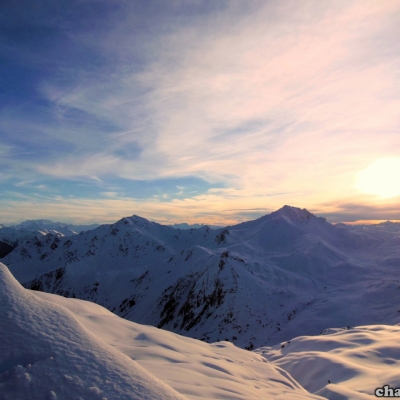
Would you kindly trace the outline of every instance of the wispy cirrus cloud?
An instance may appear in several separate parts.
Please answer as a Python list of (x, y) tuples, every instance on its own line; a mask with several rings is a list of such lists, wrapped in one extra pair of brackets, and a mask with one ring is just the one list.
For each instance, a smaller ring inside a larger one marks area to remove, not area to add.
[[(1, 111), (0, 134), (6, 146), (22, 151), (30, 149), (34, 156), (8, 158), (7, 166), (16, 175), (24, 173), (44, 186), (46, 180), (83, 182), (97, 180), (96, 188), (86, 194), (89, 201), (99, 194), (108, 198), (112, 192), (134, 202), (139, 198), (135, 193), (114, 190), (120, 180), (153, 182), (161, 179), (171, 185), (167, 191), (146, 191), (149, 202), (160, 201), (182, 206), (187, 219), (208, 210), (210, 216), (227, 209), (274, 209), (286, 204), (318, 209), (330, 201), (345, 202), (356, 197), (361, 204), (370, 204), (370, 198), (360, 195), (355, 186), (356, 173), (378, 158), (395, 156), (400, 144), (398, 111), (400, 79), (397, 72), (400, 68), (399, 27), (400, 6), (392, 1), (370, 2), (349, 1), (322, 2), (254, 2), (247, 4), (237, 1), (211, 3), (207, 1), (170, 3), (157, 2), (159, 9), (142, 2), (101, 4), (91, 19), (87, 19), (95, 3), (88, 1), (81, 13), (68, 7), (66, 19), (52, 10), (56, 23), (44, 11), (36, 26), (45, 38), (56, 31), (46, 52), (38, 48), (40, 34), (32, 46), (9, 45), (23, 67), (28, 59), (42, 72), (26, 84), (41, 101), (15, 102)], [(173, 192), (174, 181), (187, 178), (192, 181), (191, 190)], [(51, 55), (52, 65), (43, 67), (45, 57)], [(64, 51), (57, 50), (59, 44), (64, 45)], [(274, 197), (270, 193), (284, 193)]]

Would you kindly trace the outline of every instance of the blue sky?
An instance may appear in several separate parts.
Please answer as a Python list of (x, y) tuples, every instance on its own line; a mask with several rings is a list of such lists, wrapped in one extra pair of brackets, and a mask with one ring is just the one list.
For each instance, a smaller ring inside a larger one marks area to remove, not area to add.
[(333, 221), (378, 220), (400, 220), (398, 176), (400, 171), (400, 41), (400, 3), (391, 0), (341, 1), (170, 1), (79, 0), (75, 1), (13, 1), (1, 5), (0, 22), (0, 223), (15, 222), (30, 218), (45, 218), (76, 222), (109, 222), (134, 213), (159, 222), (185, 222), (232, 223), (260, 216), (288, 204), (306, 208)]

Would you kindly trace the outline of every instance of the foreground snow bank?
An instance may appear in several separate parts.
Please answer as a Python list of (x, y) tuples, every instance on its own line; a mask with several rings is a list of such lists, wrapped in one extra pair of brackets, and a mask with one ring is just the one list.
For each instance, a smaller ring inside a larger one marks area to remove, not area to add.
[(113, 349), (84, 328), (66, 308), (42, 300), (29, 291), (22, 288), (4, 265), (0, 263), (0, 359), (0, 399), (86, 399), (166, 399), (185, 399), (180, 394), (147, 372), (134, 361), (120, 352)]
[(59, 305), (70, 311), (83, 326), (95, 334), (100, 339), (132, 358), (148, 371), (189, 399), (238, 399), (321, 399), (305, 390), (284, 370), (270, 363), (260, 355), (236, 347), (227, 341), (209, 344), (152, 327), (138, 324), (122, 319), (96, 304), (76, 299), (70, 299), (47, 293), (33, 292), (38, 297)]

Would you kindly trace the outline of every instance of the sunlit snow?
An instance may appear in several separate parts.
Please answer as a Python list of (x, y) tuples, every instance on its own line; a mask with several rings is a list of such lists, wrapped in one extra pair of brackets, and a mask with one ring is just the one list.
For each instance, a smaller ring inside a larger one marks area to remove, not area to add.
[(376, 388), (388, 385), (392, 388), (400, 387), (400, 346), (397, 339), (400, 333), (400, 282), (398, 268), (400, 257), (400, 224), (387, 222), (373, 226), (333, 225), (303, 209), (287, 206), (257, 220), (215, 230), (205, 226), (198, 229), (178, 230), (134, 216), (73, 236), (37, 233), (26, 235), (26, 231), (4, 233), (4, 243), (14, 243), (14, 248), (2, 258), (0, 281), (1, 332), (0, 337), (0, 399), (160, 399), (164, 398), (223, 399), (305, 398), (358, 399), (372, 398)]

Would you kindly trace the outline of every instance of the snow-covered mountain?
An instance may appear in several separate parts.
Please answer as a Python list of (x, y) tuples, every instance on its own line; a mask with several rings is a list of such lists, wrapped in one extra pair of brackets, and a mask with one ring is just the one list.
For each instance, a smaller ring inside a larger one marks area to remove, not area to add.
[(37, 220), (27, 220), (19, 224), (11, 225), (11, 227), (17, 230), (25, 230), (30, 231), (41, 232), (45, 234), (50, 233), (55, 234), (59, 233), (65, 236), (68, 236), (85, 231), (97, 228), (100, 225), (96, 224), (84, 225), (76, 225), (59, 222), (53, 222), (50, 220), (42, 219)]
[(400, 326), (377, 325), (324, 330), (320, 336), (307, 336), (297, 337), (272, 347), (263, 347), (250, 352), (239, 348), (226, 341), (208, 344), (149, 326), (140, 325), (120, 318), (98, 305), (82, 300), (66, 298), (51, 294), (23, 289), (4, 265), (0, 263), (0, 325), (7, 328), (0, 330), (0, 400), (85, 399), (197, 399), (223, 399), (236, 400), (259, 399), (347, 399), (358, 400), (374, 398), (375, 390), (386, 385), (391, 388), (400, 388), (400, 347), (398, 339)]
[[(383, 222), (376, 224), (369, 224), (349, 225), (345, 225), (349, 228), (353, 229), (354, 230), (360, 230), (376, 232), (378, 231), (383, 232), (389, 232), (400, 233), (400, 223), (396, 222), (386, 221), (387, 222)], [(344, 225), (346, 224), (337, 224), (340, 225)]]
[(212, 229), (218, 229), (222, 227), (220, 226), (214, 225), (196, 224), (178, 223), (176, 223), (172, 225), (166, 225), (168, 226), (177, 229), (196, 229), (201, 228), (205, 226), (207, 226)]
[(57, 236), (70, 236), (86, 230), (94, 229), (99, 226), (98, 224), (86, 225), (75, 225), (58, 222), (55, 223), (49, 220), (40, 219), (42, 220), (28, 220), (16, 225), (12, 225), (7, 227), (0, 223), (0, 258), (2, 258), (13, 250), (17, 245), (36, 238), (41, 238), (46, 235), (49, 234)]
[(18, 230), (14, 228), (10, 227), (0, 226), (0, 241), (7, 244), (13, 248), (15, 248), (18, 244), (32, 239), (36, 237), (40, 237), (45, 235), (45, 233), (38, 231), (34, 231), (22, 229)]
[(399, 306), (400, 300), (398, 269), (400, 258), (400, 234), (391, 230), (353, 228), (345, 225), (333, 225), (303, 209), (286, 206), (279, 210), (256, 220), (216, 230), (205, 227), (189, 230), (178, 230), (134, 216), (69, 237), (48, 235), (30, 240), (19, 246), (2, 260), (24, 287), (93, 301), (129, 320), (158, 327), (209, 342), (228, 340), (248, 349), (279, 343), (300, 335), (316, 335), (326, 328), (372, 324), (394, 324), (400, 322)]

